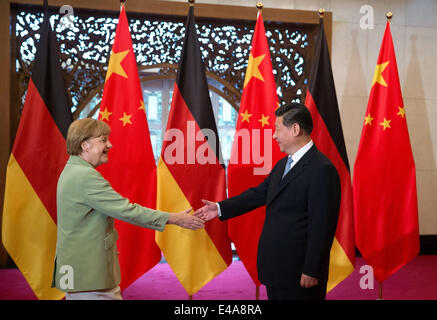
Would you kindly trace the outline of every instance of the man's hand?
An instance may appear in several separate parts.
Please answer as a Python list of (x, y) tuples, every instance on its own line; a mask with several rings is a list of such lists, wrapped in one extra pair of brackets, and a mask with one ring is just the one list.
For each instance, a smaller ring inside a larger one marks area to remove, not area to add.
[(192, 211), (192, 208), (190, 208), (186, 210), (178, 213), (170, 213), (170, 215), (167, 223), (170, 224), (175, 224), (183, 228), (194, 230), (196, 230), (204, 227), (204, 221), (198, 217), (189, 214), (190, 211)]
[(205, 205), (199, 209), (195, 211), (194, 216), (198, 217), (204, 221), (208, 221), (213, 219), (218, 216), (218, 212), (217, 203), (202, 199), (202, 201)]
[(306, 288), (310, 288), (316, 286), (318, 283), (318, 279), (304, 274), (302, 274), (300, 282), (301, 287)]

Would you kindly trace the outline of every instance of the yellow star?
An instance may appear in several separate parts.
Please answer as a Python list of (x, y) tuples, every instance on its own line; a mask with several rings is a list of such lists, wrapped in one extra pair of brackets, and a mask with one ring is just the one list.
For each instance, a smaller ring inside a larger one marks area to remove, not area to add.
[(131, 120), (129, 119), (133, 116), (131, 115), (127, 115), (124, 111), (123, 113), (123, 117), (118, 119), (123, 122), (123, 126), (126, 126), (127, 123), (132, 124)]
[(381, 64), (378, 64), (375, 69), (374, 75), (372, 83), (372, 88), (375, 83), (379, 83), (381, 85), (386, 87), (388, 86), (385, 80), (382, 76), (382, 72), (383, 72), (390, 62), (391, 61), (388, 61)]
[(391, 128), (390, 124), (391, 120), (386, 120), (385, 116), (384, 118), (384, 121), (380, 123), (379, 123), (382, 127), (383, 125), (383, 127), (384, 132), (386, 128)]
[(260, 80), (264, 81), (264, 79), (259, 69), (259, 66), (263, 60), (265, 56), (265, 54), (255, 57), (253, 57), (251, 53), (250, 55), (245, 77), (244, 88), (250, 80), (254, 77)]
[(129, 50), (125, 50), (127, 51), (123, 51), (116, 53), (115, 54), (112, 50), (111, 53), (107, 73), (105, 81), (107, 81), (110, 76), (114, 73), (119, 75), (125, 78), (129, 78), (128, 77), (123, 68), (121, 65), (121, 63), (126, 56), (129, 52)]
[(253, 114), (249, 114), (247, 110), (247, 108), (244, 113), (240, 113), (240, 115), (241, 115), (243, 119), (242, 118), (242, 122), (247, 121), (248, 123), (250, 122), (250, 118), (252, 115)]
[(369, 113), (365, 118), (365, 125), (368, 125), (366, 124), (372, 125), (371, 121), (375, 119), (374, 118), (373, 119)]
[(264, 116), (264, 115), (263, 113), (261, 119), (257, 120), (260, 122), (261, 122), (263, 128), (264, 126), (265, 125), (269, 125), (268, 118), (269, 120), (269, 116)]
[(277, 106), (275, 110), (276, 111), (280, 106), (279, 102), (277, 102)]
[(141, 99), (140, 103), (140, 107), (137, 109), (141, 110), (145, 110), (143, 111), (146, 112), (145, 107), (145, 105), (143, 101)]
[(109, 117), (112, 113), (113, 112), (109, 112), (106, 107), (104, 111), (100, 111), (100, 113), (99, 113), (101, 117), (100, 120), (105, 120), (109, 121)]
[(404, 108), (398, 107), (399, 111), (397, 114), (398, 115), (400, 115), (403, 119), (405, 115), (405, 113), (406, 113)]

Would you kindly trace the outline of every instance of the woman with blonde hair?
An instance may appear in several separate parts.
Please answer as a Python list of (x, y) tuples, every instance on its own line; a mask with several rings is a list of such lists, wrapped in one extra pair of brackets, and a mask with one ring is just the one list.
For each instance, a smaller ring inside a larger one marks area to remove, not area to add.
[(122, 299), (119, 286), (120, 280), (120, 270), (117, 253), (116, 242), (118, 237), (114, 224), (114, 218), (143, 227), (160, 231), (165, 229), (166, 224), (175, 224), (181, 227), (194, 230), (204, 227), (204, 222), (199, 218), (189, 214), (191, 208), (179, 213), (170, 213), (154, 210), (132, 203), (127, 199), (118, 194), (95, 168), (104, 163), (108, 162), (108, 153), (112, 146), (109, 140), (110, 129), (109, 125), (102, 121), (89, 118), (74, 121), (69, 127), (66, 141), (68, 153), (70, 157), (58, 180), (57, 191), (57, 241), (55, 262), (52, 286), (66, 292), (66, 299)]

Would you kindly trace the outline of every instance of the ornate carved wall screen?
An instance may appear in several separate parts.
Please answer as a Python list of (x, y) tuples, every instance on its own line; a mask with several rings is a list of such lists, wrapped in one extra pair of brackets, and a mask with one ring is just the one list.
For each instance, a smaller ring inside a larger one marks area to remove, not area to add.
[[(52, 17), (52, 24), (56, 31), (60, 47), (60, 55), (75, 118), (79, 117), (83, 109), (92, 101), (98, 101), (101, 96), (110, 50), (113, 40), (118, 16), (118, 12), (86, 9), (74, 9), (74, 28), (66, 28), (59, 14)], [(210, 89), (218, 94), (238, 110), (255, 21), (239, 20), (231, 20), (197, 17), (196, 21), (208, 78), (221, 84), (220, 88), (210, 84)], [(156, 79), (174, 79), (183, 40), (185, 17), (132, 13), (128, 12), (128, 16), (141, 79), (145, 81)], [(311, 24), (265, 21), (268, 40), (271, 46), (271, 55), (280, 101), (304, 101), (308, 74), (317, 24)], [(39, 26), (42, 20), (41, 7), (19, 4), (12, 4), (11, 18), (16, 62), (17, 96), (20, 113), (22, 107), (33, 61)], [(57, 13), (59, 8), (51, 7), (52, 13)], [(96, 111), (97, 102), (89, 111)]]

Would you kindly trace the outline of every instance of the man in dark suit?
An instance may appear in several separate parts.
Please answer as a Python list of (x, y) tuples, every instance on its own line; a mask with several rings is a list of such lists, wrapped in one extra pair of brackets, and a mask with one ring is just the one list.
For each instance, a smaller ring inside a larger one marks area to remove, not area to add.
[(268, 299), (325, 299), (331, 247), (336, 230), (341, 198), (340, 180), (336, 169), (329, 159), (319, 151), (313, 143), (310, 136), (313, 126), (310, 112), (303, 104), (291, 103), (280, 107), (276, 111), (275, 132), (273, 136), (282, 151), (289, 155), (276, 164), (267, 178), (258, 186), (247, 190), (239, 195), (217, 203), (203, 200), (206, 205), (196, 211), (195, 215), (207, 221), (219, 216), (222, 221), (243, 214), (266, 204), (266, 216), (258, 247), (257, 265), (259, 281), (266, 286)]

